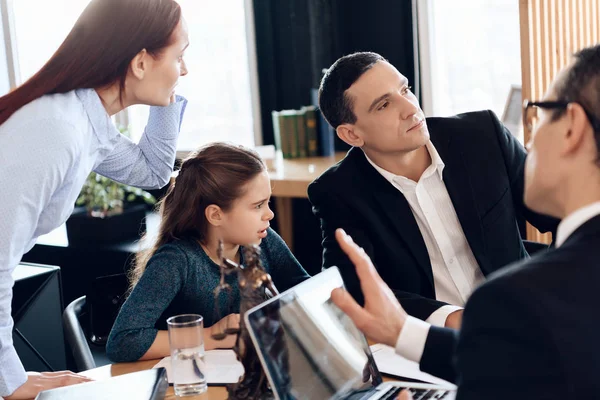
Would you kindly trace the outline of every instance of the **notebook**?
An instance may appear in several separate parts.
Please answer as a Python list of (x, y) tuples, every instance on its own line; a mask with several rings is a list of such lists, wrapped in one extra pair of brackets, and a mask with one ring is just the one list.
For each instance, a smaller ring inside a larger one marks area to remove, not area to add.
[(35, 400), (112, 400), (117, 399), (140, 400), (163, 400), (168, 387), (166, 371), (164, 368), (158, 368), (131, 373), (103, 380), (84, 383), (40, 392)]
[[(211, 350), (205, 352), (204, 361), (207, 367), (204, 374), (207, 380), (208, 385), (218, 386), (233, 383), (237, 383), (239, 379), (244, 373), (244, 368), (241, 363), (237, 360), (235, 353), (231, 350)], [(173, 382), (171, 375), (171, 357), (165, 357), (158, 363), (153, 368), (164, 368), (167, 372), (168, 381), (171, 385)], [(195, 375), (195, 371), (190, 371), (191, 375)]]
[(444, 385), (452, 385), (452, 383), (424, 372), (420, 370), (419, 364), (396, 354), (395, 349), (389, 346), (381, 344), (377, 344), (370, 346), (374, 359), (381, 373), (387, 375), (402, 378), (407, 378), (429, 383)]

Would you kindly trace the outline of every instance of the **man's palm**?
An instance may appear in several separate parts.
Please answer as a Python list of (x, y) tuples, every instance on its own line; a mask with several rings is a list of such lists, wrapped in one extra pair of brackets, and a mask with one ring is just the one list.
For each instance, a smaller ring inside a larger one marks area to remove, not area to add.
[(336, 232), (336, 238), (341, 248), (348, 256), (355, 266), (365, 300), (364, 308), (359, 306), (349, 293), (341, 289), (333, 290), (331, 297), (333, 302), (352, 319), (356, 326), (372, 340), (379, 343), (395, 346), (397, 339), (406, 319), (407, 315), (390, 289), (381, 278), (375, 269), (370, 259), (363, 249), (357, 246), (343, 230), (339, 229)]

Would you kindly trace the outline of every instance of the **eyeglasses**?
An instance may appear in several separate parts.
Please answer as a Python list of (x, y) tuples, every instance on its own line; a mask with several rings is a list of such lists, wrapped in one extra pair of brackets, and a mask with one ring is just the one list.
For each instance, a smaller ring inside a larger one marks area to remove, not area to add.
[[(530, 134), (533, 129), (533, 120), (538, 118), (537, 111), (539, 108), (548, 109), (566, 109), (570, 102), (562, 101), (548, 101), (532, 102), (526, 99), (523, 104), (523, 110), (522, 114), (523, 120), (523, 126)], [(597, 118), (582, 105), (578, 103), (583, 109), (595, 133), (600, 133), (600, 120)]]

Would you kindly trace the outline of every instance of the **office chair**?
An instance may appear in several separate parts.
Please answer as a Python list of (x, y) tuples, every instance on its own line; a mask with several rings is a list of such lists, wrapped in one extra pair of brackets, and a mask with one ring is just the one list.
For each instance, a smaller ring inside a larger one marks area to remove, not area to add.
[(67, 342), (71, 348), (73, 356), (78, 372), (96, 368), (96, 363), (91, 351), (89, 342), (80, 321), (84, 320), (86, 300), (86, 296), (82, 296), (70, 303), (65, 309), (63, 313), (63, 320), (64, 332)]
[[(523, 239), (523, 244), (527, 253), (531, 256), (538, 252), (547, 250), (551, 247), (547, 244)], [(517, 222), (520, 234), (521, 234), (521, 238), (527, 238), (527, 233), (526, 222), (524, 218), (518, 218)], [(554, 236), (556, 232), (553, 232)]]
[[(86, 296), (82, 296), (69, 304), (65, 309), (63, 313), (63, 324), (65, 337), (71, 349), (76, 368), (79, 372), (110, 364), (112, 363), (108, 358), (105, 347), (107, 337), (115, 317), (118, 312), (118, 308), (112, 312), (110, 324), (106, 333), (99, 338), (99, 335), (94, 333), (94, 324)], [(102, 315), (96, 318), (96, 325), (102, 326), (107, 323), (106, 318)]]
[(548, 250), (550, 245), (543, 243), (526, 240), (523, 240), (523, 244), (526, 250), (530, 256), (531, 256), (538, 252)]
[(81, 371), (110, 364), (111, 363), (106, 354), (105, 347), (111, 329), (128, 292), (128, 280), (126, 274), (122, 273), (113, 275), (96, 277), (88, 289), (87, 295), (74, 300), (65, 310), (63, 314), (63, 322), (65, 334), (67, 341), (71, 347), (76, 367)]

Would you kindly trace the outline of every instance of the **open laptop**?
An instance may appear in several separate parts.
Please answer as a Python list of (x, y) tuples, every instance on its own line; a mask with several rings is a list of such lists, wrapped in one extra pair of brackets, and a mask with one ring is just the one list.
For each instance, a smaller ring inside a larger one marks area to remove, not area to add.
[(246, 324), (276, 399), (286, 400), (299, 399), (395, 399), (402, 388), (409, 388), (415, 400), (424, 399), (454, 399), (456, 391), (452, 387), (406, 382), (383, 382), (365, 338), (348, 317), (330, 300), (331, 290), (344, 286), (338, 268), (332, 267), (248, 311), (244, 316)]

